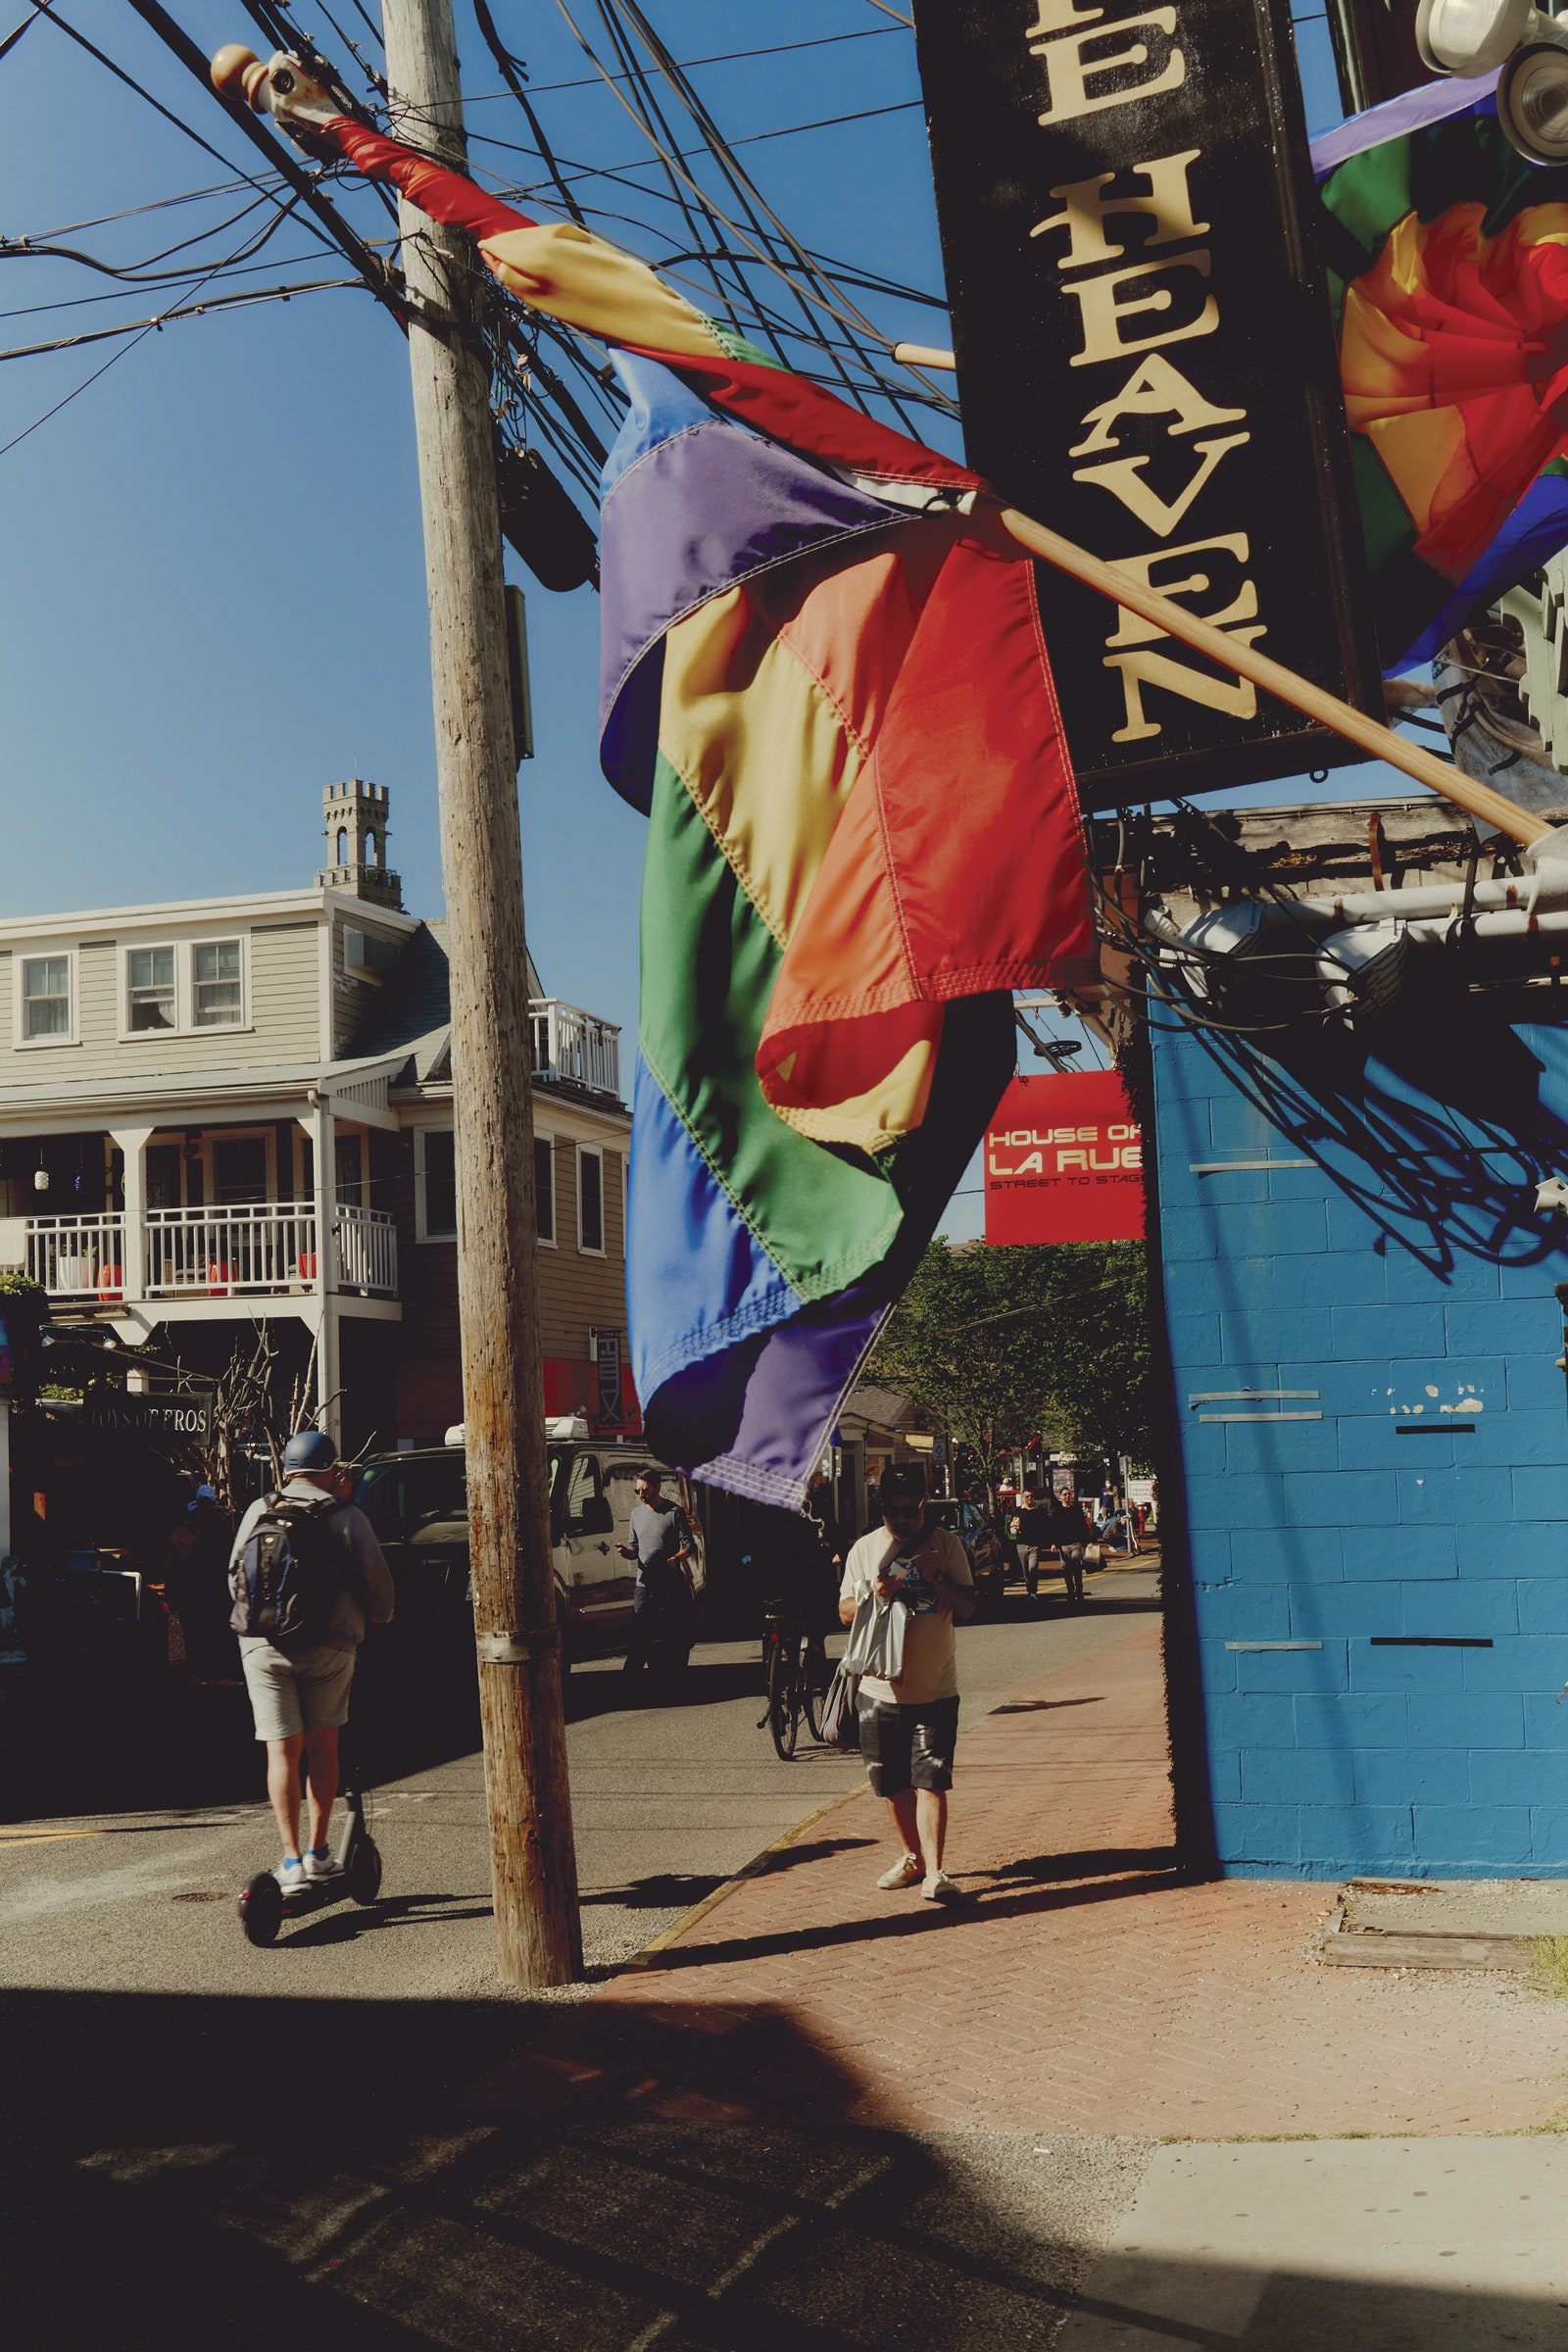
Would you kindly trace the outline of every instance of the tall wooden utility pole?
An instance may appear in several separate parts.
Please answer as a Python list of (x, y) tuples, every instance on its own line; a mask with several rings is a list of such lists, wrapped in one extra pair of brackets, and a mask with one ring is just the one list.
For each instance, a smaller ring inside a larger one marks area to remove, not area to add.
[[(427, 573), (443, 872), (448, 914), (459, 1218), (459, 1275), (471, 1560), (495, 1903), (503, 1979), (522, 1987), (568, 1983), (580, 1964), (581, 1945), (547, 1494), (541, 1348), (538, 1324), (529, 1022), (514, 754), (487, 357), (477, 328), (474, 290), (483, 269), (464, 237), (402, 201), (403, 263), (411, 295), (431, 322), (412, 324), (410, 347)], [(459, 74), (450, 0), (383, 0), (382, 15), (394, 131), (465, 165)]]

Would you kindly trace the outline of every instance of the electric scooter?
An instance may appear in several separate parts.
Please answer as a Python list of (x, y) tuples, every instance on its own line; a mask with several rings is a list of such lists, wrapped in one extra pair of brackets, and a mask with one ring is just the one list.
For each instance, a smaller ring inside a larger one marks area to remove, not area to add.
[(382, 1856), (368, 1831), (357, 1765), (348, 1765), (343, 1799), (347, 1822), (337, 1856), (342, 1875), (323, 1882), (310, 1882), (286, 1894), (272, 1871), (260, 1872), (250, 1880), (238, 1896), (238, 1913), (244, 1936), (254, 1947), (273, 1944), (283, 1924), (349, 1899), (366, 1908), (378, 1901), (382, 1876)]

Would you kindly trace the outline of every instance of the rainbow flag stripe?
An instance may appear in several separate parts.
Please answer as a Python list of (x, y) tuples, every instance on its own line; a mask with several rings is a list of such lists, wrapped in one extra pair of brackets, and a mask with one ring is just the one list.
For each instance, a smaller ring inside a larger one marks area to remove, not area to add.
[(1568, 170), (1530, 167), (1508, 143), (1496, 120), (1495, 76), (1423, 85), (1343, 124), (1312, 144), (1322, 240), (1340, 338), (1341, 369), (1384, 666), (1392, 673), (1431, 658), (1451, 633), (1568, 541)]
[(860, 1360), (927, 1241), (1014, 1067), (1010, 989), (1081, 979), (1093, 954), (1077, 805), (1044, 648), (1031, 564), (994, 523), (976, 475), (840, 403), (703, 318), (641, 263), (571, 224), (533, 224), (424, 159), (344, 121), (332, 135), (362, 172), (392, 178), (422, 210), (469, 228), (494, 273), (535, 307), (607, 341), (631, 404), (602, 480), (602, 752), (606, 775), (648, 818), (627, 1260), (632, 1367), (651, 1441), (662, 1457), (755, 1500), (798, 1505)]

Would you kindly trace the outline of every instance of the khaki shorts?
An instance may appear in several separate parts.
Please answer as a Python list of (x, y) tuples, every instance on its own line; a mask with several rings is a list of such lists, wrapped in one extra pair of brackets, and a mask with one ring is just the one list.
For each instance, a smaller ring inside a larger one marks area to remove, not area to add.
[(265, 1741), (292, 1738), (308, 1728), (340, 1727), (347, 1719), (357, 1652), (318, 1643), (286, 1655), (265, 1640), (241, 1640), (242, 1666), (252, 1705), (257, 1739)]

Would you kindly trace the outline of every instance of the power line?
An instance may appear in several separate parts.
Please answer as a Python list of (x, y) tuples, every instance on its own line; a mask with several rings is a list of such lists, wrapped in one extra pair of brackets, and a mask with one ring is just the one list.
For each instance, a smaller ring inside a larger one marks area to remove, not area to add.
[(0, 42), (0, 60), (4, 59), (19, 43), (37, 18), (41, 0), (31, 0), (30, 12)]
[[(124, 300), (128, 288), (117, 286), (100, 292), (0, 310), (0, 319), (45, 315), (62, 310), (93, 306)], [(281, 259), (270, 256), (266, 261), (253, 261), (223, 271), (225, 275), (234, 277), (264, 269), (292, 268), (307, 266), (318, 258), (316, 250)], [(206, 274), (202, 266), (196, 266), (180, 274), (186, 282), (198, 282)]]
[(213, 90), (208, 62), (196, 45), (161, 5), (161, 0), (128, 0), (130, 5), (221, 107), (230, 121), (299, 194), (305, 204), (402, 328), (406, 323), (389, 269), (363, 241), (320, 193), (317, 182), (286, 154), (242, 101)]
[[(154, 317), (53, 340), (0, 351), (0, 363), (79, 348), (122, 335), (160, 329), (171, 320), (206, 315), (217, 310), (244, 307), (274, 299), (287, 300), (294, 296), (323, 290), (350, 288), (365, 290), (362, 279), (345, 279), (293, 283), (267, 289), (251, 289), (228, 295), (215, 295), (201, 301), (167, 309)], [(15, 441), (6, 443), (0, 453), (16, 445)], [(29, 430), (46, 420), (41, 416)], [(209, 277), (218, 274), (217, 268), (208, 273)]]
[[(798, 135), (822, 128), (838, 126), (922, 107), (923, 100), (914, 99), (725, 139), (724, 145), (731, 148)], [(635, 159), (607, 167), (576, 166), (566, 176), (571, 179), (612, 175), (627, 172), (653, 169), (658, 161), (665, 160), (663, 149), (655, 158)], [(517, 143), (475, 131), (468, 134), (471, 141), (524, 154), (536, 152)], [(689, 150), (670, 150), (668, 161), (699, 161), (712, 151), (706, 146)], [(606, 75), (607, 79), (620, 80), (628, 77)]]
[(46, 231), (30, 232), (36, 239), (51, 239), (98, 226), (111, 224), (156, 211), (172, 209), (219, 195), (233, 194), (243, 187), (253, 187), (260, 184), (242, 175), (205, 188), (171, 197), (156, 199), (104, 216), (99, 216), (60, 225)]
[[(682, 71), (689, 71), (715, 64), (764, 58), (850, 41), (856, 41), (886, 36), (893, 28), (883, 25), (849, 32), (710, 55), (681, 62)], [(530, 95), (534, 97), (600, 86), (602, 75), (594, 75), (544, 84), (529, 83)], [(465, 107), (501, 100), (514, 93), (509, 90), (465, 96)], [(625, 79), (627, 75), (610, 75), (611, 80)]]

